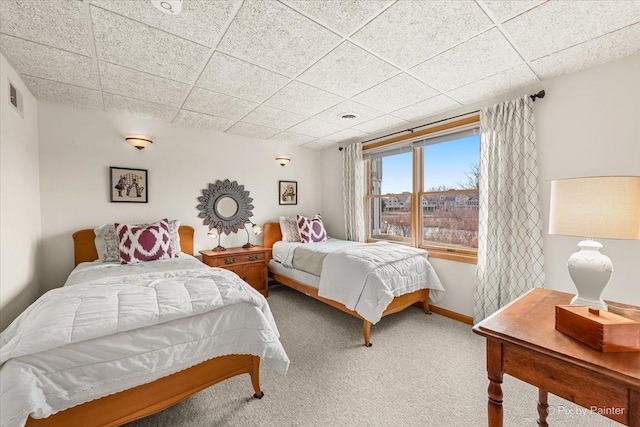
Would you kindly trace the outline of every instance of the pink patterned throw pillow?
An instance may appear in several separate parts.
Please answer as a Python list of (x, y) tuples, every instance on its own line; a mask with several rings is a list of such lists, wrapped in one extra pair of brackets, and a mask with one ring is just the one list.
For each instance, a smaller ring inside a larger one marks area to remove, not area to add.
[(123, 264), (129, 264), (169, 258), (173, 258), (169, 228), (167, 220), (163, 220), (156, 223), (145, 226), (138, 226), (118, 223), (114, 224), (119, 240), (120, 262)]
[(327, 234), (323, 224), (321, 216), (318, 214), (312, 218), (307, 218), (297, 214), (297, 223), (301, 241), (302, 243), (321, 242), (327, 240)]

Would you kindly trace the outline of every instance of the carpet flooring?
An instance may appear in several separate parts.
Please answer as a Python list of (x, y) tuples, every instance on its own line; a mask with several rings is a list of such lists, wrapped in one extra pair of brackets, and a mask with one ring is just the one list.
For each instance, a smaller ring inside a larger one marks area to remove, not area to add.
[[(470, 326), (438, 315), (427, 315), (418, 308), (412, 307), (384, 319), (372, 328), (372, 348), (362, 346), (361, 321), (282, 285), (277, 285), (269, 288), (269, 302), (281, 334), (281, 341), (291, 361), (288, 373), (281, 376), (263, 363), (261, 369), (261, 385), (266, 397), (260, 400), (249, 399), (253, 392), (248, 375), (238, 376), (213, 386), (162, 412), (132, 423), (127, 427), (192, 426), (355, 426), (408, 426), (477, 427), (486, 426), (486, 393), (488, 382), (486, 375), (484, 339), (472, 333)], [(505, 427), (536, 426), (537, 413), (536, 408), (537, 388), (505, 375), (503, 387)], [(547, 418), (551, 426), (603, 427), (620, 425), (599, 415), (587, 412), (569, 402), (550, 395), (549, 402), (554, 413)]]

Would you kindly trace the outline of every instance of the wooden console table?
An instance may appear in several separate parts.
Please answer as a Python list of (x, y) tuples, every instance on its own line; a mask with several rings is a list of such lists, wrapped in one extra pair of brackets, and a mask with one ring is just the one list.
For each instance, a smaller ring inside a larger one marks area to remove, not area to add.
[[(546, 427), (548, 410), (547, 397), (549, 392), (623, 424), (634, 427), (640, 427), (640, 353), (603, 353), (589, 347), (555, 330), (555, 306), (569, 304), (573, 295), (544, 289), (534, 289), (476, 325), (472, 330), (486, 338), (487, 368), (489, 381), (488, 396), (488, 427), (499, 427), (503, 426), (502, 390), (501, 386), (503, 374), (508, 374), (539, 388), (539, 399), (537, 407), (539, 416), (538, 425)], [(636, 307), (608, 302), (610, 311), (640, 320)]]

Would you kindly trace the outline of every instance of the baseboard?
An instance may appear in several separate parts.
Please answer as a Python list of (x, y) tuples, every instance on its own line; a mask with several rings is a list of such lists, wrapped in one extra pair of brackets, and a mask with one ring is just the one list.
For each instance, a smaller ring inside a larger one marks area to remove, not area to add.
[[(444, 308), (436, 306), (430, 304), (429, 306), (431, 312), (450, 318), (469, 325), (474, 325), (473, 318)], [(422, 309), (422, 304), (414, 304)]]

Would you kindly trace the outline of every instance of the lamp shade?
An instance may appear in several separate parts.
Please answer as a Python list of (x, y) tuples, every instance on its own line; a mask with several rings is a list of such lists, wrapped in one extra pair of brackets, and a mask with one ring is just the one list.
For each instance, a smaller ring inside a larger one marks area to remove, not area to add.
[(549, 234), (555, 234), (593, 238), (622, 239), (640, 239), (640, 176), (618, 176), (614, 177), (592, 177), (565, 179), (552, 181), (551, 186), (549, 228)]

